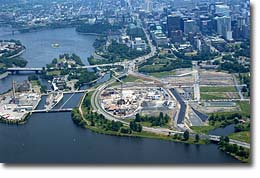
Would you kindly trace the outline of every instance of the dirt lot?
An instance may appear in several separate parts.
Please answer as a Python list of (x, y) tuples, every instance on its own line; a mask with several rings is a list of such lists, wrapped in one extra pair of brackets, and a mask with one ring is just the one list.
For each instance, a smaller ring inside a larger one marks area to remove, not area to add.
[(200, 84), (203, 85), (234, 85), (234, 83), (232, 75), (227, 73), (222, 72), (210, 71), (205, 70), (201, 70), (199, 71), (200, 77)]

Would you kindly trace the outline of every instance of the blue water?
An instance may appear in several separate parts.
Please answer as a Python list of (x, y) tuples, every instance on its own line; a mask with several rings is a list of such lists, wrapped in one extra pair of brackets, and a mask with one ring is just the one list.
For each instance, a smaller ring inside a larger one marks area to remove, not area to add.
[(213, 130), (209, 132), (209, 134), (214, 135), (223, 136), (227, 136), (235, 132), (235, 124), (231, 124), (227, 126), (222, 128), (218, 128)]
[[(74, 28), (69, 28), (46, 30), (36, 32), (26, 33), (21, 33), (23, 34), (18, 33), (14, 35), (11, 34), (11, 29), (5, 28), (0, 28), (0, 39), (13, 39), (20, 40), (26, 48), (26, 52), (21, 56), (28, 61), (27, 67), (42, 67), (51, 62), (55, 58), (56, 58), (61, 54), (66, 53), (70, 53), (68, 54), (74, 53), (80, 56), (82, 60), (85, 64), (88, 64), (87, 58), (94, 52), (93, 43), (96, 37), (94, 36), (81, 35), (76, 32)], [(60, 48), (53, 48), (51, 44), (56, 43), (60, 44)]]

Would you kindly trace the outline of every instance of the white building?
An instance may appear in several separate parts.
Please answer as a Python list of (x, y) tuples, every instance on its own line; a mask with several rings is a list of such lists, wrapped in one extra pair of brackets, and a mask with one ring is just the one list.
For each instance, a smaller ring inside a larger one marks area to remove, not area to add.
[(217, 23), (217, 33), (222, 36), (227, 40), (232, 40), (231, 22), (231, 18), (228, 16), (224, 16), (222, 17), (216, 17), (215, 19)]
[(143, 38), (138, 37), (133, 40), (135, 41), (132, 41), (132, 46), (131, 44), (132, 48), (132, 49), (141, 50), (139, 51), (146, 50), (147, 46), (145, 41), (143, 40), (141, 39)]

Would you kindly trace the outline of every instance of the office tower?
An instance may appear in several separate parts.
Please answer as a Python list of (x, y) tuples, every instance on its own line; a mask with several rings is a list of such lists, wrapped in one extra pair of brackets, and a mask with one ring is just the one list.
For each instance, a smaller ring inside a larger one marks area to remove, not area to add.
[(170, 38), (173, 31), (181, 30), (181, 15), (178, 13), (176, 12), (170, 15), (168, 15), (167, 20), (167, 27), (168, 35)]
[(231, 22), (231, 18), (227, 16), (222, 16), (224, 17), (217, 17), (215, 18), (217, 26), (217, 33), (222, 36), (227, 40), (232, 40)]
[(184, 22), (184, 33), (186, 34), (190, 33), (194, 33), (198, 32), (198, 28), (196, 24), (196, 21), (194, 20), (187, 20), (185, 21)]

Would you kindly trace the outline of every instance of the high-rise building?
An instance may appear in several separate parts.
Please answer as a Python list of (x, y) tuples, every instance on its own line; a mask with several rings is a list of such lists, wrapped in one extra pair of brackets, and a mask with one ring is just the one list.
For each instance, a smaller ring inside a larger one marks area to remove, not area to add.
[(153, 7), (152, 0), (145, 0), (145, 9), (147, 12), (151, 12)]
[(176, 43), (182, 43), (183, 41), (183, 34), (181, 30), (175, 30), (177, 31), (172, 31), (171, 34), (171, 42)]
[(194, 20), (187, 20), (185, 21), (184, 22), (184, 33), (186, 34), (190, 33), (194, 33), (198, 32), (198, 28), (196, 24), (196, 21)]
[(230, 7), (228, 5), (224, 4), (217, 4), (215, 7), (215, 13), (218, 14), (225, 16), (230, 16)]
[(211, 18), (207, 15), (201, 15), (199, 18), (199, 24), (200, 30), (203, 35), (211, 35), (213, 31), (214, 26)]
[(173, 31), (181, 30), (181, 17), (180, 13), (176, 12), (172, 14), (167, 16), (167, 27), (168, 35), (170, 38)]
[(215, 18), (217, 27), (217, 33), (222, 36), (227, 40), (232, 40), (231, 22), (231, 18), (227, 16), (223, 16), (221, 17), (217, 17)]
[(174, 8), (186, 8), (190, 9), (194, 8), (196, 4), (195, 5), (195, 0), (174, 0), (173, 5)]

